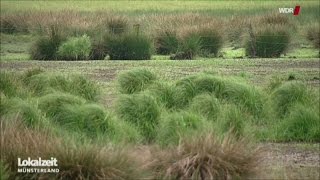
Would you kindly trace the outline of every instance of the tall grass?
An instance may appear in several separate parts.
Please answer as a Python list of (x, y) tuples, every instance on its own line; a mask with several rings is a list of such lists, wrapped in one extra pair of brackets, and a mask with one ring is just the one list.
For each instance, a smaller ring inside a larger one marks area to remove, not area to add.
[(250, 174), (254, 173), (254, 167), (258, 164), (259, 158), (259, 150), (250, 145), (243, 139), (237, 141), (229, 136), (225, 137), (222, 141), (218, 140), (214, 135), (201, 135), (188, 138), (184, 138), (178, 146), (169, 148), (163, 151), (154, 152), (155, 159), (151, 165), (151, 167), (157, 178), (164, 179), (230, 179), (228, 178), (237, 179), (246, 179)]
[(118, 79), (119, 89), (121, 93), (127, 94), (131, 94), (137, 92), (139, 92), (143, 90), (148, 86), (153, 83), (156, 79), (156, 77), (153, 73), (146, 69), (135, 69), (130, 71), (129, 71), (119, 74)]
[(213, 121), (217, 119), (220, 109), (220, 104), (218, 99), (212, 95), (208, 94), (201, 94), (194, 97), (190, 105), (191, 109), (192, 110), (198, 113), (203, 116), (209, 120), (213, 120)]
[(124, 95), (119, 98), (116, 104), (116, 109), (118, 117), (128, 122), (137, 127), (143, 136), (144, 136), (145, 140), (150, 142), (153, 141), (156, 135), (156, 128), (159, 122), (160, 115), (160, 111), (159, 107), (154, 98), (146, 94), (134, 94), (132, 95)]
[(168, 30), (163, 30), (159, 32), (156, 36), (155, 41), (155, 45), (157, 54), (166, 55), (174, 53), (176, 53), (178, 49), (179, 41), (176, 31), (170, 29)]
[(58, 54), (58, 58), (62, 60), (86, 60), (89, 58), (91, 50), (91, 41), (89, 36), (85, 35), (81, 36), (83, 37), (71, 37), (69, 38), (59, 46), (57, 53)]

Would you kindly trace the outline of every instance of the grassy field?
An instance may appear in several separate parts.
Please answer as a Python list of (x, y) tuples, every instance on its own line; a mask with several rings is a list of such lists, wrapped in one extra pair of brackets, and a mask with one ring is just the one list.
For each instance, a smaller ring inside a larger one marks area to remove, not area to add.
[[(245, 179), (316, 179), (320, 178), (319, 167), (319, 148), (320, 128), (319, 109), (320, 73), (319, 48), (313, 42), (318, 33), (310, 27), (318, 28), (319, 10), (319, 1), (98, 1), (1, 1), (1, 22), (10, 22), (4, 26), (14, 31), (9, 32), (5, 29), (1, 31), (0, 78), (0, 93), (1, 97), (0, 110), (1, 144), (0, 179), (10, 179), (18, 177), (24, 179), (97, 179), (101, 178), (118, 179), (223, 179), (227, 177)], [(134, 25), (138, 23), (141, 29), (136, 32), (145, 34), (156, 45), (156, 34), (163, 28), (174, 28), (182, 35), (192, 28), (199, 30), (202, 24), (210, 24), (222, 34), (223, 45), (216, 56), (204, 56), (198, 53), (193, 60), (170, 60), (171, 54), (161, 55), (153, 51), (150, 60), (111, 60), (109, 55), (103, 60), (88, 60), (72, 61), (49, 59), (45, 61), (33, 59), (32, 51), (38, 40), (49, 35), (52, 22), (65, 37), (78, 37), (86, 34), (93, 39), (105, 32), (106, 22), (110, 17), (125, 17), (128, 23), (129, 30), (135, 31)], [(277, 31), (278, 26), (286, 27), (290, 38), (286, 51), (278, 57), (266, 58), (257, 57), (251, 58), (247, 55), (245, 43), (251, 35), (247, 25), (252, 23), (253, 29), (266, 28), (270, 19)], [(60, 173), (17, 173), (17, 157), (48, 158), (54, 157), (58, 159)], [(278, 7), (293, 7), (301, 5), (301, 13), (298, 17), (290, 14), (278, 16)]]

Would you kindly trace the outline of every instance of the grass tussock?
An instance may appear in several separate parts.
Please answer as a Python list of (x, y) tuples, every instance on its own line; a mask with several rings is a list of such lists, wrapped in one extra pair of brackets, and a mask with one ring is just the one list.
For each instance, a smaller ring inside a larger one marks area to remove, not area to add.
[(69, 38), (59, 46), (57, 53), (58, 54), (58, 58), (62, 60), (86, 60), (89, 58), (92, 46), (91, 43), (90, 37), (86, 35), (84, 35), (80, 37), (71, 37)]
[(206, 119), (211, 120), (216, 120), (219, 114), (220, 108), (220, 103), (218, 99), (214, 96), (209, 94), (201, 94), (194, 97), (190, 105), (191, 109), (192, 110), (197, 113), (205, 117)]
[(156, 128), (159, 122), (160, 114), (160, 110), (158, 105), (153, 97), (145, 94), (134, 94), (132, 95), (124, 95), (119, 98), (116, 106), (116, 110), (119, 117), (137, 127), (145, 139), (145, 140), (150, 141), (154, 140), (156, 133)]
[(157, 178), (172, 179), (235, 179), (240, 178), (240, 179), (248, 177), (256, 166), (259, 159), (259, 150), (253, 148), (244, 140), (235, 140), (229, 136), (220, 141), (215, 137), (210, 134), (208, 135), (202, 135), (184, 139), (177, 147), (168, 148), (167, 150), (156, 152), (154, 154), (155, 160), (151, 166)]
[[(106, 148), (90, 144), (86, 145), (80, 145), (62, 138), (52, 136), (49, 132), (44, 130), (36, 131), (11, 122), (11, 124), (4, 124), (1, 120), (1, 144), (0, 148), (2, 153), (1, 158), (2, 162), (8, 166), (9, 175), (9, 179), (15, 178), (24, 179), (100, 179), (125, 179), (132, 178), (139, 179), (144, 178), (145, 173), (140, 169), (136, 161), (134, 161), (124, 149)], [(17, 173), (17, 158), (19, 157), (25, 159), (29, 157), (34, 158), (50, 159), (52, 157), (57, 158), (58, 162), (59, 173)]]
[(185, 32), (185, 33), (181, 35), (177, 53), (170, 56), (170, 59), (175, 60), (184, 60), (182, 59), (190, 60), (195, 59), (196, 56), (199, 55), (199, 54), (201, 50), (201, 36), (192, 30), (188, 31), (190, 32)]
[(143, 34), (130, 33), (126, 33), (118, 36), (108, 36), (105, 41), (108, 47), (108, 53), (110, 57), (111, 60), (150, 60), (153, 52), (153, 47), (152, 42), (150, 38)]
[(275, 109), (277, 110), (279, 116), (282, 117), (286, 115), (291, 107), (297, 103), (306, 103), (311, 100), (310, 99), (307, 87), (301, 82), (294, 81), (290, 81), (283, 84), (277, 88), (276, 88), (272, 94), (272, 97), (275, 105)]
[(320, 47), (320, 25), (319, 23), (317, 24), (309, 25), (306, 30), (306, 38), (310, 41), (311, 41), (314, 46), (314, 47), (319, 49)]
[(160, 81), (161, 82), (157, 81), (148, 87), (149, 92), (156, 98), (157, 102), (165, 107), (165, 108), (170, 109), (175, 109), (176, 107), (177, 99), (177, 95), (176, 97), (177, 92), (174, 85), (172, 85), (172, 84)]
[(179, 43), (179, 39), (176, 31), (171, 29), (165, 29), (167, 30), (162, 30), (159, 32), (157, 34), (155, 38), (155, 46), (157, 54), (166, 55), (172, 54), (177, 52)]
[(247, 56), (254, 57), (271, 58), (280, 57), (281, 54), (285, 53), (289, 46), (290, 40), (290, 35), (288, 31), (284, 27), (280, 26), (276, 26), (272, 25), (274, 26), (267, 26), (262, 29), (259, 30), (250, 36), (246, 42), (245, 47)]
[(143, 90), (148, 86), (153, 83), (156, 79), (156, 78), (155, 74), (154, 74), (148, 70), (144, 69), (135, 69), (133, 70), (121, 73), (118, 77), (118, 81), (119, 87), (120, 92), (126, 94), (130, 94), (142, 91)]
[(107, 19), (107, 27), (110, 33), (117, 35), (127, 32), (129, 27), (129, 21), (126, 17), (122, 16), (113, 16)]

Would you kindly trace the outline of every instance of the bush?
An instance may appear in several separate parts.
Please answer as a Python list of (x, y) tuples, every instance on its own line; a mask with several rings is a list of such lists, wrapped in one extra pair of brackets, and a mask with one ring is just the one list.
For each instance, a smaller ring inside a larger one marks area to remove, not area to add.
[(286, 115), (291, 106), (295, 105), (297, 103), (303, 103), (308, 102), (310, 98), (308, 92), (308, 90), (305, 85), (301, 82), (294, 82), (290, 81), (292, 82), (287, 82), (276, 88), (272, 94), (272, 98), (275, 104), (275, 108), (278, 113), (279, 116), (282, 117)]
[(280, 57), (280, 55), (286, 51), (289, 45), (289, 39), (290, 41), (289, 33), (284, 29), (274, 27), (272, 30), (271, 27), (267, 27), (267, 28), (256, 33), (254, 39), (251, 37), (246, 43), (246, 54), (252, 57), (260, 57), (267, 58)]
[(19, 98), (11, 98), (9, 99), (1, 99), (1, 105), (3, 109), (1, 109), (1, 116), (6, 118), (18, 116), (23, 122), (26, 126), (31, 127), (35, 127), (41, 124), (41, 114), (39, 110), (33, 105), (29, 102), (26, 101)]
[(200, 51), (202, 46), (201, 43), (201, 38), (199, 35), (199, 34), (192, 32), (182, 37), (180, 44), (179, 42), (178, 52), (170, 57), (170, 59), (176, 60), (189, 59), (193, 59), (198, 55)]
[(158, 33), (156, 38), (155, 41), (156, 50), (157, 54), (166, 55), (173, 53), (176, 53), (178, 49), (179, 41), (176, 32), (171, 30), (166, 30), (164, 31), (160, 31), (162, 32)]
[(142, 34), (127, 33), (122, 35), (116, 36), (110, 36), (106, 38), (106, 43), (108, 46), (108, 52), (111, 60), (150, 60), (151, 58), (152, 53), (153, 49), (151, 40), (146, 36)]
[(116, 110), (119, 117), (137, 127), (141, 133), (145, 138), (147, 141), (151, 141), (155, 138), (156, 132), (156, 127), (158, 124), (160, 113), (159, 107), (153, 97), (143, 94), (135, 94), (133, 95), (125, 95), (120, 97), (116, 105)]
[(49, 36), (45, 36), (41, 37), (35, 42), (31, 48), (31, 59), (38, 60), (56, 60), (57, 58), (57, 52), (60, 45), (63, 41), (64, 39), (59, 33), (56, 28), (52, 27), (51, 29), (51, 33)]
[(155, 172), (156, 179), (246, 179), (255, 172), (253, 171), (258, 163), (259, 159), (259, 150), (253, 146), (249, 144), (244, 140), (237, 141), (228, 136), (224, 138), (221, 143), (216, 137), (210, 135), (203, 135), (184, 138), (181, 143), (177, 146), (162, 150), (155, 151), (152, 155), (156, 158), (151, 164), (152, 172)]
[(81, 36), (83, 37), (74, 37), (68, 38), (66, 42), (62, 43), (59, 47), (58, 51), (59, 59), (64, 60), (87, 60), (89, 57), (91, 50), (91, 44), (90, 37), (86, 35)]
[(181, 137), (190, 136), (194, 135), (197, 130), (203, 129), (203, 121), (200, 117), (195, 114), (187, 112), (176, 112), (165, 115), (161, 118), (160, 125), (160, 126), (157, 131), (157, 142), (161, 145), (163, 146), (170, 145), (174, 144), (175, 145), (179, 143)]
[(46, 116), (53, 119), (54, 120), (59, 123), (60, 120), (64, 118), (63, 116), (65, 115), (61, 114), (61, 112), (63, 112), (66, 107), (66, 105), (80, 105), (85, 103), (85, 100), (82, 99), (76, 96), (70, 95), (71, 94), (56, 93), (52, 93), (39, 98), (39, 106), (38, 104), (39, 109), (43, 112), (45, 112)]
[(223, 43), (223, 39), (222, 36), (217, 30), (206, 27), (208, 28), (204, 28), (200, 29), (198, 33), (199, 33), (201, 44), (201, 54), (205, 56), (209, 56), (209, 55), (213, 54), (218, 57), (218, 53), (222, 47)]
[(156, 76), (151, 72), (145, 69), (136, 69), (122, 73), (118, 76), (118, 82), (120, 90), (121, 93), (130, 94), (137, 92), (139, 92), (143, 90), (155, 80), (156, 80)]
[(306, 36), (308, 40), (312, 42), (315, 48), (320, 48), (320, 25), (318, 24), (314, 24), (316, 25), (312, 25), (307, 28)]
[(61, 118), (57, 119), (57, 121), (62, 127), (68, 130), (72, 130), (78, 132), (83, 132), (90, 137), (97, 137), (97, 135), (102, 134), (106, 135), (111, 134), (112, 131), (109, 123), (111, 118), (105, 111), (101, 106), (94, 104), (76, 104), (70, 103), (72, 104), (62, 104), (61, 112), (57, 112), (56, 117), (57, 115)]
[(109, 30), (112, 34), (114, 34), (118, 35), (124, 33), (128, 30), (128, 19), (124, 17), (120, 16), (114, 16), (110, 18), (107, 21), (107, 26)]
[(277, 136), (277, 140), (284, 141), (309, 141), (320, 142), (320, 128), (319, 113), (319, 109), (310, 108), (309, 106), (301, 105), (302, 104), (297, 104), (290, 109), (290, 112), (286, 118), (282, 121), (280, 123), (277, 127), (276, 132)]
[(193, 111), (203, 116), (209, 120), (216, 120), (218, 116), (220, 109), (220, 104), (218, 100), (215, 96), (208, 94), (200, 94), (193, 98), (193, 99), (190, 106)]

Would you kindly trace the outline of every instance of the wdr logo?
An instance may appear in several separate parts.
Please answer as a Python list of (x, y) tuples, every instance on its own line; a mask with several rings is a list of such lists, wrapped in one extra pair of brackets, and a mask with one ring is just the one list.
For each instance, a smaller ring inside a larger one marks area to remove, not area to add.
[(295, 8), (279, 8), (279, 13), (289, 14), (293, 14), (295, 16), (299, 15), (300, 11), (300, 6), (295, 6)]

